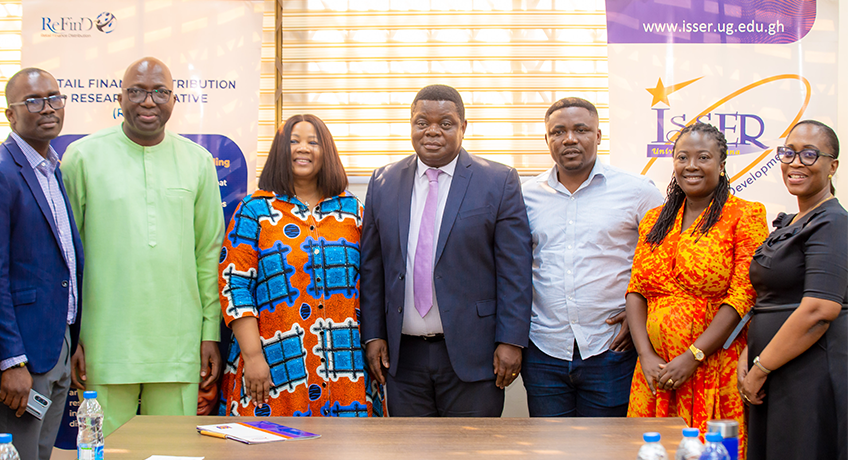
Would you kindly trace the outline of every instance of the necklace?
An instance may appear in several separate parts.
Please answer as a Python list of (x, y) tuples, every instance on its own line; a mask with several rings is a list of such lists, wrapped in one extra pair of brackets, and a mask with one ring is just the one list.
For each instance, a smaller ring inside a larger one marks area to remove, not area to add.
[(799, 213), (794, 217), (789, 225), (792, 225), (799, 220), (799, 219), (818, 207), (825, 202), (831, 199), (836, 198), (832, 195), (828, 196), (830, 197), (825, 198), (812, 207), (806, 211), (802, 213)]
[(320, 200), (321, 202), (320, 198), (316, 197), (311, 197), (311, 199), (309, 200), (305, 199), (301, 197), (296, 194), (296, 198), (300, 201), (309, 209), (310, 207), (310, 201), (316, 202), (317, 204)]

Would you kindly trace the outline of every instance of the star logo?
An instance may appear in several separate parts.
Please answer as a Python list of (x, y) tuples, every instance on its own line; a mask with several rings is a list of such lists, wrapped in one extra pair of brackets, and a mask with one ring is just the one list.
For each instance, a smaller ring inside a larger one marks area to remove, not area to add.
[(655, 88), (645, 88), (653, 97), (651, 107), (660, 102), (662, 102), (669, 106), (670, 106), (668, 95), (691, 84), (702, 78), (702, 77), (669, 86), (664, 86), (660, 77)]

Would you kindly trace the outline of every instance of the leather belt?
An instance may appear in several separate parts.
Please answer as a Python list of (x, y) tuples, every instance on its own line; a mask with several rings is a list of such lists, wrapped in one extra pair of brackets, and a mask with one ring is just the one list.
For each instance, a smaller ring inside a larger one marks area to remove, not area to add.
[(430, 343), (444, 341), (444, 334), (440, 333), (442, 334), (437, 334), (428, 336), (406, 335), (406, 334), (402, 336), (405, 337), (417, 340), (422, 340)]

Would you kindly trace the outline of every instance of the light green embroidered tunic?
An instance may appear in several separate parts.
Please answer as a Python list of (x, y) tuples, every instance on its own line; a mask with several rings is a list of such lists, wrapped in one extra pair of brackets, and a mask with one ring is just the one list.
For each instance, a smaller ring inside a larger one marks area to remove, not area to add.
[(85, 350), (88, 382), (99, 385), (156, 382), (198, 382), (200, 369), (200, 341), (219, 340), (220, 307), (217, 286), (218, 259), (224, 231), (222, 208), (216, 170), (210, 153), (199, 145), (168, 131), (160, 144), (145, 148), (129, 140), (119, 125), (95, 133), (71, 144), (64, 155), (61, 170), (85, 252), (85, 269), (83, 278), (81, 341)]

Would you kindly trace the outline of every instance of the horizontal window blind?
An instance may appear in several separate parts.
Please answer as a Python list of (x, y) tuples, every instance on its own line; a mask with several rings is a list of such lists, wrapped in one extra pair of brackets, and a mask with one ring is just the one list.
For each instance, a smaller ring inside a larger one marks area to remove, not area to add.
[(328, 123), (349, 175), (368, 175), (375, 168), (412, 154), (409, 122), (411, 101), (422, 86), (438, 83), (454, 86), (463, 96), (468, 124), (463, 146), (472, 153), (516, 167), (523, 174), (538, 173), (552, 165), (544, 139), (544, 112), (554, 101), (567, 96), (580, 96), (598, 105), (603, 139), (599, 154), (608, 154), (608, 76), (604, 0), (561, 0), (282, 0), (281, 72), (281, 121), (297, 113), (313, 113)]

